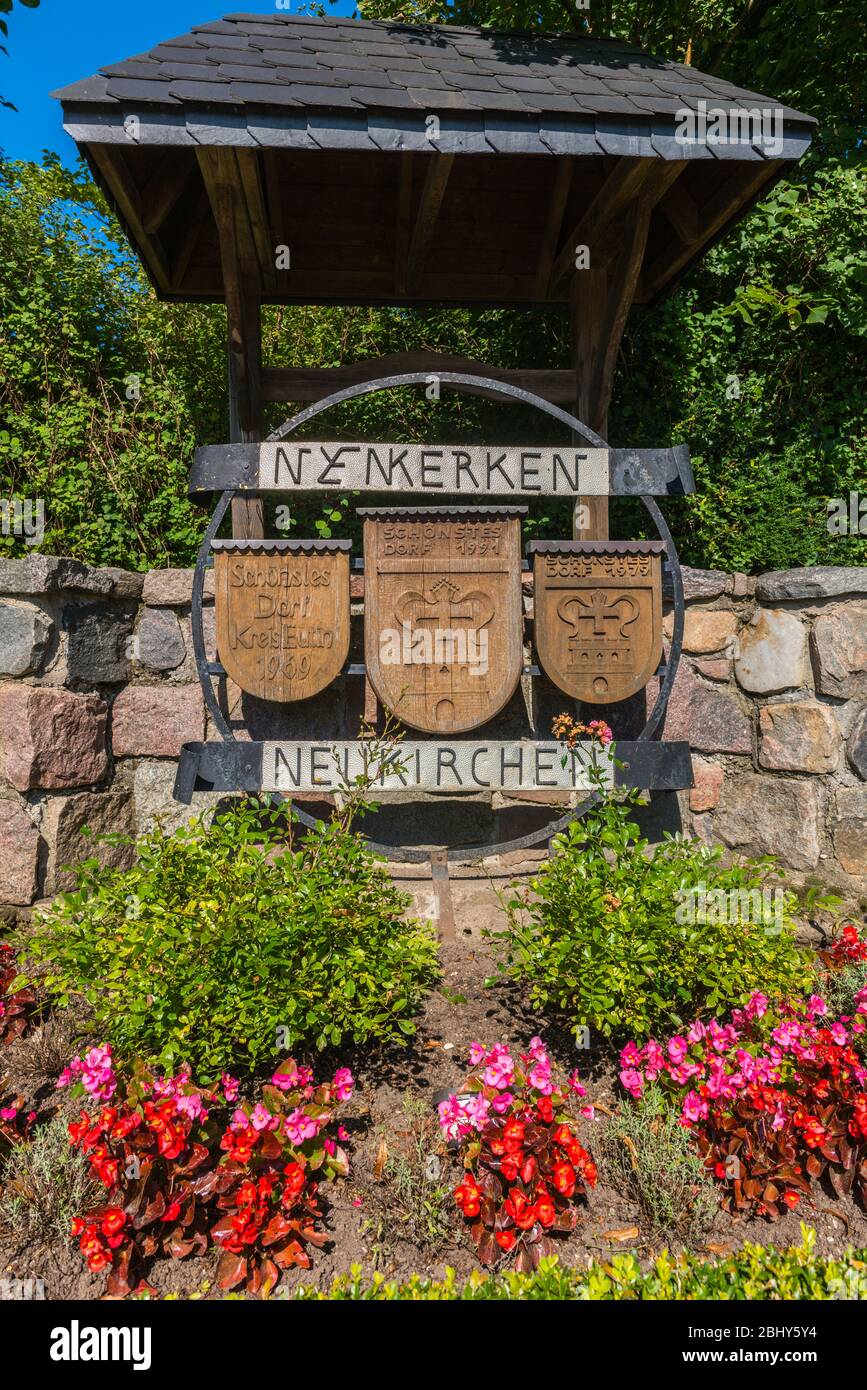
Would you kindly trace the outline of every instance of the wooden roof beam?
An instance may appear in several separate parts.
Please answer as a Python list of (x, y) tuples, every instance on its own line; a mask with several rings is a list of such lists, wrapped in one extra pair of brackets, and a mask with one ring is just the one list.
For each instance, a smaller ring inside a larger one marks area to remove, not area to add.
[(551, 279), (557, 248), (560, 242), (565, 211), (573, 179), (575, 163), (571, 157), (558, 157), (553, 185), (548, 205), (537, 272), (536, 285), (538, 297), (543, 300), (547, 295), (549, 283)]
[(407, 293), (414, 293), (422, 272), (454, 161), (455, 155), (435, 153), (428, 156), (428, 165), (419, 207), (407, 257), (406, 274)]
[[(316, 401), (344, 388), (381, 377), (410, 373), (438, 374), (452, 372), (486, 376), (538, 395), (554, 404), (566, 405), (574, 401), (576, 388), (575, 372), (568, 369), (497, 368), (462, 356), (423, 350), (414, 350), (329, 368), (262, 368), (262, 391), (264, 401)], [(476, 387), (452, 387), (470, 394), (478, 394), (508, 404), (509, 398)]]
[(761, 195), (762, 189), (774, 179), (784, 162), (777, 159), (736, 166), (732, 173), (703, 206), (698, 209), (699, 231), (693, 240), (686, 240), (680, 233), (673, 246), (667, 248), (646, 268), (642, 282), (642, 299), (651, 299), (702, 248), (715, 238), (733, 216), (749, 202), (754, 201)]
[(575, 271), (576, 248), (586, 245), (589, 249), (591, 267), (601, 270), (617, 253), (617, 241), (609, 236), (612, 224), (639, 198), (650, 200), (651, 208), (676, 181), (686, 166), (686, 161), (667, 161), (656, 158), (621, 157), (617, 162), (598, 193), (566, 241), (555, 261), (549, 285), (549, 295), (553, 297), (561, 282)]
[(158, 237), (148, 232), (145, 225), (143, 201), (128, 169), (121, 150), (116, 146), (94, 144), (89, 147), (89, 152), (130, 230), (133, 237), (145, 254), (145, 259), (161, 292), (168, 293), (171, 288), (171, 273), (165, 251)]
[(195, 161), (191, 163), (179, 159), (175, 156), (161, 160), (157, 168), (141, 189), (141, 203), (143, 210), (143, 225), (147, 233), (151, 235), (159, 231), (168, 216), (187, 188), (197, 172)]

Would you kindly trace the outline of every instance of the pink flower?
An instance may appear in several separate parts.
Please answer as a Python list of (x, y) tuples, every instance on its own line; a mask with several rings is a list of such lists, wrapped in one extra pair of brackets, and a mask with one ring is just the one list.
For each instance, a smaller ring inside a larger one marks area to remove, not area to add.
[(827, 1012), (827, 1003), (819, 996), (815, 994), (810, 996), (807, 1005), (808, 1010), (812, 1016), (824, 1016)]
[(690, 1043), (695, 1044), (700, 1042), (705, 1036), (706, 1029), (704, 1024), (698, 1020), (694, 1020), (687, 1033), (687, 1038)]
[(308, 1087), (312, 1081), (312, 1070), (308, 1067), (297, 1067), (293, 1070), (288, 1072), (275, 1071), (271, 1079), (271, 1084), (280, 1090), (285, 1092)]
[(528, 1083), (543, 1095), (552, 1095), (554, 1088), (551, 1078), (550, 1064), (546, 1059), (545, 1063), (537, 1062), (530, 1070), (527, 1075)]
[(202, 1101), (201, 1096), (197, 1094), (189, 1095), (180, 1094), (176, 1099), (176, 1107), (179, 1112), (186, 1115), (193, 1120), (204, 1122), (207, 1118), (208, 1113)]
[(709, 1112), (708, 1104), (694, 1091), (690, 1091), (684, 1099), (682, 1109), (682, 1118), (690, 1123), (696, 1123), (706, 1118)]
[(337, 1130), (337, 1136), (339, 1140), (343, 1142), (348, 1141), (350, 1136), (345, 1126), (340, 1124)]
[(352, 1096), (354, 1087), (354, 1080), (351, 1071), (348, 1067), (343, 1067), (336, 1070), (333, 1080), (333, 1085), (337, 1099), (340, 1101), (346, 1101)]
[(472, 1066), (478, 1065), (485, 1061), (487, 1054), (486, 1047), (481, 1043), (476, 1041), (470, 1044), (469, 1055), (469, 1061)]
[(7, 1107), (0, 1110), (0, 1119), (7, 1121), (13, 1121), (16, 1117), (18, 1111), (16, 1107)]
[(641, 1095), (643, 1091), (643, 1079), (641, 1073), (634, 1068), (626, 1068), (620, 1072), (620, 1080), (625, 1089), (634, 1099), (638, 1099)]
[(233, 1103), (237, 1098), (240, 1084), (238, 1080), (232, 1077), (227, 1073), (223, 1073), (221, 1079), (221, 1086), (226, 1103)]
[(257, 1103), (250, 1114), (249, 1121), (250, 1125), (258, 1132), (265, 1130), (273, 1131), (278, 1128), (279, 1122), (278, 1117), (272, 1115), (264, 1105)]
[(840, 1046), (844, 1046), (848, 1039), (848, 1033), (845, 1027), (839, 1022), (835, 1022), (830, 1029), (831, 1034), (835, 1042)]
[(581, 1108), (578, 1113), (584, 1118), (593, 1122), (596, 1118), (595, 1107), (591, 1104)]
[(319, 1130), (319, 1125), (316, 1119), (308, 1115), (297, 1107), (284, 1121), (284, 1132), (291, 1143), (299, 1145), (309, 1139), (315, 1138)]
[(513, 1084), (514, 1076), (513, 1061), (507, 1053), (488, 1061), (489, 1063), (484, 1073), (484, 1081), (486, 1085), (501, 1090), (506, 1089)]
[(510, 1108), (513, 1101), (513, 1094), (507, 1090), (499, 1093), (491, 1102), (491, 1108), (498, 1114), (505, 1114)]
[(680, 1036), (674, 1036), (669, 1041), (667, 1045), (667, 1049), (670, 1059), (674, 1064), (678, 1064), (682, 1062), (688, 1054), (689, 1046), (687, 1040)]
[(329, 1155), (333, 1156), (336, 1152), (336, 1144), (332, 1139), (326, 1138), (323, 1142), (325, 1150)]
[(761, 992), (757, 992), (752, 995), (747, 1004), (744, 1011), (748, 1018), (762, 1018), (767, 1011), (769, 1002), (767, 996)]
[(634, 1067), (638, 1065), (641, 1059), (638, 1049), (634, 1041), (630, 1041), (622, 1050), (620, 1056), (621, 1064), (625, 1067)]
[(575, 1068), (568, 1079), (568, 1087), (570, 1091), (580, 1098), (584, 1098), (587, 1094), (586, 1089), (581, 1083), (578, 1071)]

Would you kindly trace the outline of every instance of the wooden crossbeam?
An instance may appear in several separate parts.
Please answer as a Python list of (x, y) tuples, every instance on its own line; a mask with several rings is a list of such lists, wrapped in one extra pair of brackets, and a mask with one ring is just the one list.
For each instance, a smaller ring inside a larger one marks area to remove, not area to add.
[(428, 158), (428, 165), (420, 203), (411, 239), (407, 259), (406, 276), (407, 292), (413, 293), (422, 272), (450, 175), (455, 156), (451, 154), (432, 153)]
[[(554, 404), (566, 405), (574, 403), (576, 390), (575, 372), (568, 369), (551, 369), (499, 368), (460, 356), (427, 351), (411, 351), (329, 368), (262, 368), (262, 393), (264, 401), (316, 401), (349, 386), (383, 377), (408, 373), (422, 373), (435, 375), (439, 372), (458, 372), (489, 377), (535, 394)], [(509, 399), (475, 387), (464, 387), (467, 393), (487, 396), (507, 404)]]

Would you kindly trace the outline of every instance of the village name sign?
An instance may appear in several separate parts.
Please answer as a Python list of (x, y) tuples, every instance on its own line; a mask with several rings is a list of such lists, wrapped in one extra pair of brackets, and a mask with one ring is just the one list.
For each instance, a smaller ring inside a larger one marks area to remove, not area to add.
[[(223, 742), (185, 745), (174, 792), (185, 803), (200, 789), (294, 794), (337, 791), (371, 775), (368, 740), (274, 741), (237, 740), (211, 685), (216, 677), (265, 702), (291, 707), (314, 699), (343, 674), (364, 675), (381, 706), (421, 739), (402, 738), (371, 778), (377, 791), (569, 791), (584, 796), (600, 784), (674, 788), (692, 784), (688, 746), (654, 741), (679, 654), (683, 596), (676, 553), (653, 497), (694, 490), (687, 448), (651, 449), (376, 443), (272, 439), (263, 443), (199, 448), (189, 484), (191, 495), (218, 490), (223, 493), (199, 555), (194, 588), (194, 643), (206, 703)], [(350, 541), (312, 539), (218, 539), (216, 533), (233, 497), (251, 492), (282, 493), (290, 497), (333, 491), (395, 495), (395, 505), (358, 509), (364, 533), (364, 616), (364, 665), (350, 665)], [(566, 695), (595, 707), (617, 706), (660, 675), (660, 696), (641, 737), (616, 743), (617, 762), (595, 743), (566, 744), (542, 738), (485, 738), (477, 733), (508, 705), (523, 678), (541, 674)], [(533, 571), (534, 607), (531, 644), (525, 631), (521, 497), (641, 496), (660, 534), (660, 541), (581, 540), (532, 542), (527, 548)], [(213, 565), (217, 662), (205, 659), (202, 620), (203, 570)], [(674, 581), (675, 631), (668, 659), (663, 654), (662, 602), (664, 565)]]

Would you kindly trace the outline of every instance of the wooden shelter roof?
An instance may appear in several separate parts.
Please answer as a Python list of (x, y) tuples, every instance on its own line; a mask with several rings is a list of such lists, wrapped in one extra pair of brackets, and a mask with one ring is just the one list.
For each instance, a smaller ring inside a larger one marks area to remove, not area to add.
[[(269, 303), (556, 304), (568, 300), (575, 246), (586, 244), (597, 269), (615, 261), (639, 205), (646, 205), (649, 219), (632, 297), (638, 302), (654, 299), (809, 146), (813, 118), (683, 65), (662, 61), (628, 44), (574, 36), (277, 15), (231, 14), (56, 92), (63, 105), (65, 127), (85, 153), (162, 297), (183, 300), (224, 299), (225, 246), (218, 231), (220, 189), (233, 185), (244, 213), (234, 230)], [(741, 137), (724, 144), (678, 138), (678, 115), (701, 104), (726, 111), (776, 111), (783, 137), (771, 155), (746, 122)], [(291, 267), (275, 269), (277, 246), (289, 247)]]

